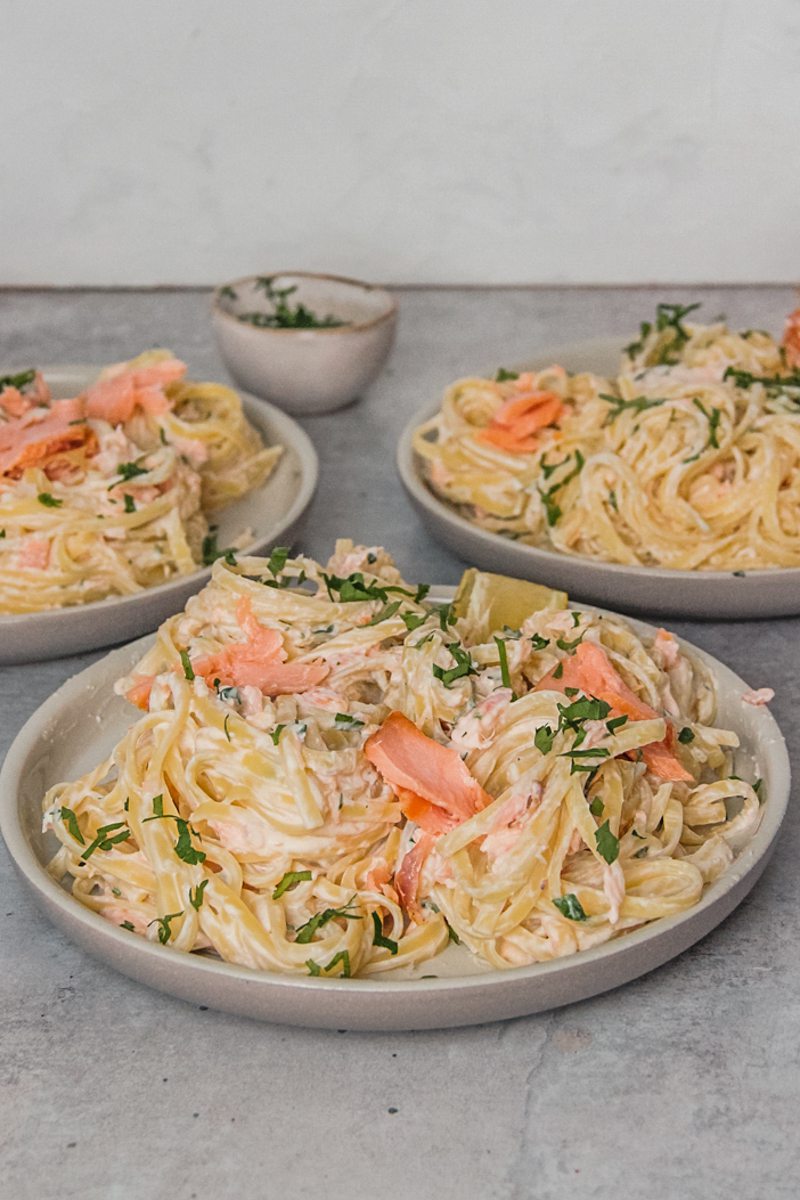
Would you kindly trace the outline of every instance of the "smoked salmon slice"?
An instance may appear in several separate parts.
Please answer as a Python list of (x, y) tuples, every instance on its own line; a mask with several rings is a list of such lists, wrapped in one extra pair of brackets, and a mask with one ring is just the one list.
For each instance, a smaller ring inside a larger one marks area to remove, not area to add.
[(538, 431), (558, 421), (563, 409), (563, 401), (555, 393), (544, 391), (531, 391), (508, 400), (494, 415), (489, 425), (478, 433), (478, 439), (513, 453), (532, 452), (539, 444), (535, 435)]
[(422, 920), (422, 913), (417, 901), (420, 877), (423, 866), (435, 843), (436, 835), (425, 831), (412, 848), (404, 857), (394, 879), (395, 888), (402, 907), (416, 921)]
[[(563, 671), (558, 678), (551, 672), (538, 682), (534, 690), (554, 690), (563, 692), (568, 688), (575, 688), (610, 705), (612, 716), (626, 715), (633, 720), (660, 719), (662, 715), (643, 701), (630, 689), (616, 670), (603, 649), (594, 642), (582, 642), (572, 656), (562, 660)], [(642, 756), (649, 769), (659, 777), (669, 781), (694, 782), (693, 778), (670, 749), (670, 743), (674, 738), (674, 731), (669, 724), (667, 737), (662, 741), (650, 744), (642, 749)]]
[(413, 793), (415, 800), (422, 800), (441, 809), (455, 819), (456, 824), (468, 818), (491, 802), (491, 798), (472, 775), (456, 751), (429, 738), (400, 712), (394, 710), (365, 744), (363, 752), (381, 776), (398, 795)]
[(82, 408), (75, 400), (56, 401), (47, 415), (41, 420), (31, 420), (32, 413), (26, 413), (21, 417), (0, 427), (0, 474), (18, 479), (26, 468), (43, 464), (58, 454), (84, 447), (88, 453), (94, 453), (97, 447), (97, 438), (87, 423), (81, 422)]
[(309, 663), (287, 662), (281, 634), (276, 630), (266, 629), (257, 622), (249, 598), (242, 598), (237, 605), (237, 619), (246, 637), (245, 641), (227, 646), (214, 654), (204, 656), (192, 663), (194, 673), (203, 676), (210, 687), (218, 679), (223, 686), (254, 686), (269, 696), (302, 692), (318, 685), (329, 673), (329, 666), (322, 659)]
[(154, 416), (169, 410), (170, 402), (163, 389), (170, 383), (176, 382), (183, 377), (187, 369), (185, 364), (176, 359), (167, 359), (149, 366), (130, 368), (125, 363), (113, 368), (84, 393), (87, 416), (105, 420), (114, 425), (130, 420), (137, 406)]

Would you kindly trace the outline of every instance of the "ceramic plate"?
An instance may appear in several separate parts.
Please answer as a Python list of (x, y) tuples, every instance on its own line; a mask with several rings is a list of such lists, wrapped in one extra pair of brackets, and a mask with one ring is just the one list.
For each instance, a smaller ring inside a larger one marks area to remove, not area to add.
[[(715, 619), (736, 619), (794, 615), (800, 613), (800, 569), (755, 570), (742, 576), (730, 572), (690, 571), (613, 564), (526, 545), (475, 526), (454, 507), (436, 496), (423, 479), (422, 462), (412, 449), (413, 431), (437, 412), (440, 404), (433, 402), (418, 411), (402, 433), (396, 456), (400, 477), (412, 502), (434, 536), (464, 560), (481, 568), (533, 580), (567, 590), (570, 595), (627, 612)], [(538, 371), (556, 361), (572, 372), (589, 370), (601, 375), (615, 375), (623, 344), (619, 339), (597, 339), (549, 349), (513, 369)]]
[[(0, 665), (52, 658), (119, 643), (155, 629), (166, 617), (182, 609), (189, 596), (200, 588), (210, 575), (210, 567), (201, 569), (131, 596), (109, 598), (83, 605), (30, 614), (0, 615)], [(305, 433), (290, 417), (266, 402), (240, 392), (246, 415), (268, 444), (280, 443), (285, 451), (268, 480), (212, 518), (219, 528), (219, 544), (223, 546), (249, 527), (253, 535), (246, 552), (261, 552), (280, 540), (288, 541), (314, 494), (318, 475), (316, 450)], [(43, 372), (56, 397), (75, 396), (97, 376), (101, 366), (44, 367)]]
[[(625, 983), (673, 958), (720, 923), (751, 889), (767, 863), (787, 805), (790, 779), (786, 745), (768, 709), (742, 703), (743, 681), (709, 655), (686, 646), (710, 667), (718, 683), (719, 723), (738, 732), (742, 745), (736, 772), (746, 778), (763, 777), (765, 799), (760, 826), (725, 874), (708, 888), (697, 905), (685, 913), (657, 921), (596, 948), (550, 962), (499, 972), (474, 963), (464, 948), (452, 946), (443, 954), (403, 973), (361, 980), (318, 979), (254, 971), (200, 955), (187, 955), (149, 942), (110, 924), (78, 902), (47, 874), (44, 865), (58, 845), (52, 835), (41, 834), (41, 803), (45, 790), (60, 780), (76, 778), (106, 756), (134, 719), (129, 705), (112, 693), (113, 682), (128, 671), (150, 643), (150, 638), (111, 653), (65, 684), (32, 716), (11, 747), (0, 778), (0, 828), (20, 876), (49, 917), (83, 948), (136, 980), (182, 999), (259, 1019), (324, 1028), (402, 1030), (466, 1025), (526, 1015), (577, 1001)], [(431, 598), (444, 602), (452, 596), (452, 590), (438, 589)], [(653, 635), (652, 627), (633, 621), (634, 628)]]

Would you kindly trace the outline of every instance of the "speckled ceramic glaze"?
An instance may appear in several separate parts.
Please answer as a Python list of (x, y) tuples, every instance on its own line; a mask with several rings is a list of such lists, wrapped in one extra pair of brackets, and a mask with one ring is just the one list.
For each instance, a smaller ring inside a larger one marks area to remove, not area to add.
[[(210, 568), (201, 568), (192, 573), (132, 595), (32, 614), (0, 615), (0, 665), (46, 659), (120, 643), (156, 628), (166, 617), (182, 609), (189, 596), (200, 589), (210, 576)], [(318, 475), (318, 460), (311, 441), (299, 426), (281, 411), (250, 396), (241, 395), (245, 413), (268, 445), (281, 444), (285, 451), (267, 481), (221, 511), (212, 518), (219, 529), (219, 545), (227, 545), (246, 528), (253, 533), (246, 552), (258, 553), (282, 539), (287, 540), (296, 529), (315, 492)], [(44, 374), (56, 397), (73, 396), (85, 388), (97, 375), (101, 366), (45, 367)]]
[[(742, 574), (718, 571), (689, 571), (608, 563), (523, 544), (478, 527), (430, 489), (423, 475), (423, 462), (413, 450), (413, 431), (439, 411), (439, 402), (430, 401), (409, 421), (398, 443), (397, 466), (407, 494), (433, 536), (465, 560), (487, 570), (526, 578), (567, 590), (571, 595), (626, 612), (710, 619), (737, 619), (795, 615), (800, 613), (800, 569), (753, 570)], [(556, 361), (572, 372), (589, 370), (605, 376), (616, 374), (623, 343), (616, 339), (597, 339), (542, 351), (536, 358), (514, 367), (518, 370), (540, 370)]]
[(216, 290), (212, 307), (213, 326), (219, 349), (231, 374), (240, 385), (292, 413), (310, 414), (332, 411), (355, 400), (379, 373), (391, 349), (396, 329), (396, 303), (391, 294), (381, 287), (340, 277), (299, 272), (284, 272), (270, 276), (274, 288), (297, 288), (287, 301), (292, 307), (300, 302), (319, 318), (331, 316), (345, 323), (327, 328), (276, 328), (255, 326), (240, 319), (242, 314), (256, 312), (270, 313), (273, 309), (255, 275), (234, 281)]
[[(530, 1014), (580, 1000), (630, 981), (673, 958), (717, 926), (752, 888), (768, 862), (785, 813), (790, 783), (788, 756), (779, 728), (767, 709), (745, 704), (740, 697), (748, 685), (712, 657), (684, 643), (684, 648), (705, 662), (718, 681), (718, 723), (739, 733), (742, 748), (735, 767), (743, 778), (763, 777), (765, 802), (759, 827), (723, 876), (705, 891), (699, 903), (685, 913), (655, 922), (593, 949), (546, 963), (499, 972), (475, 963), (463, 947), (450, 946), (443, 954), (410, 970), (363, 980), (322, 979), (249, 970), (202, 955), (188, 955), (151, 942), (112, 925), (76, 901), (47, 874), (44, 865), (57, 846), (53, 837), (41, 833), (41, 802), (46, 789), (60, 780), (77, 778), (107, 754), (133, 721), (130, 706), (112, 693), (113, 682), (128, 671), (150, 643), (147, 639), (113, 652), (65, 684), (31, 718), (13, 743), (0, 776), (0, 827), (18, 873), (49, 917), (84, 949), (142, 983), (192, 1002), (264, 1020), (325, 1028), (391, 1030), (460, 1026)], [(443, 602), (452, 597), (452, 590), (438, 589), (431, 598)], [(632, 621), (639, 633), (655, 634), (654, 628)]]

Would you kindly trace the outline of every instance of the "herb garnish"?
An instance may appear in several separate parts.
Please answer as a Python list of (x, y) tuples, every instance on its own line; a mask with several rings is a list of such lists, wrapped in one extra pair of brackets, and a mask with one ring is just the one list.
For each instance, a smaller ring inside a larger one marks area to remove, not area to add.
[(600, 393), (599, 398), (606, 401), (613, 406), (605, 421), (605, 425), (609, 424), (626, 411), (632, 411), (638, 414), (651, 408), (660, 406), (667, 402), (666, 399), (652, 398), (641, 396), (627, 400), (607, 394)]
[(350, 911), (353, 905), (354, 896), (351, 901), (341, 909), (329, 908), (315, 915), (297, 929), (295, 939), (296, 943), (305, 944), (311, 942), (316, 931), (334, 918), (339, 918), (349, 920), (358, 920), (362, 919), (360, 914)]
[(398, 610), (402, 602), (401, 600), (396, 600), (384, 605), (372, 619), (368, 623), (369, 626), (374, 626), (392, 617)]
[(198, 884), (196, 888), (190, 888), (189, 895), (189, 900), (192, 908), (198, 912), (203, 903), (204, 897), (204, 892), (208, 884), (208, 879), (204, 879)]
[(591, 814), (597, 817), (601, 816), (604, 810), (604, 804), (600, 796), (595, 796), (589, 804), (589, 810)]
[(549, 725), (544, 725), (537, 728), (534, 737), (534, 745), (544, 754), (550, 753), (556, 734)]
[(53, 508), (61, 508), (64, 500), (54, 497), (51, 493), (43, 492), (38, 494), (37, 498), (39, 503), (46, 507)]
[(273, 313), (265, 313), (258, 311), (236, 315), (237, 319), (257, 327), (276, 328), (327, 328), (340, 327), (351, 323), (331, 316), (319, 317), (301, 302), (293, 306), (287, 303), (287, 298), (297, 292), (297, 284), (278, 289), (274, 284), (274, 277), (259, 277), (255, 280), (254, 287), (264, 291), (266, 297), (273, 305)]
[(20, 391), (35, 380), (36, 372), (36, 368), (32, 368), (16, 374), (11, 374), (0, 377), (0, 393), (7, 388), (14, 388)]
[(174, 847), (176, 855), (183, 861), (190, 865), (197, 865), (206, 860), (206, 853), (196, 849), (192, 846), (190, 827), (185, 819), (176, 816), (178, 839)]
[(179, 912), (169, 914), (150, 922), (149, 925), (158, 924), (158, 939), (160, 944), (164, 945), (168, 943), (171, 935), (171, 931), (170, 926), (172, 921), (184, 915), (184, 909)]
[[(116, 473), (120, 476), (123, 481), (128, 481), (139, 476), (145, 475), (149, 473), (147, 469), (140, 467), (136, 462), (125, 462), (118, 465)], [(109, 486), (108, 491), (118, 485), (119, 481), (116, 481)]]
[(202, 562), (206, 567), (211, 565), (220, 558), (224, 558), (229, 565), (236, 566), (236, 561), (233, 549), (229, 548), (222, 549), (218, 547), (217, 541), (218, 537), (218, 526), (212, 526), (207, 535), (203, 538), (201, 550)]
[(123, 497), (124, 505), (124, 509), (126, 513), (132, 513), (136, 512), (136, 506), (133, 497), (129, 494), (125, 493)]
[(427, 618), (425, 614), (405, 613), (401, 613), (400, 615), (408, 631), (412, 632), (425, 622)]
[(494, 640), (498, 651), (500, 666), (502, 683), (504, 687), (512, 691), (512, 700), (517, 698), (513, 690), (508, 662), (506, 642), (498, 636), (494, 636)]
[[(566, 485), (579, 474), (585, 464), (585, 459), (579, 448), (575, 453), (575, 465), (564, 477), (553, 484), (549, 489), (545, 491), (537, 487), (545, 512), (547, 523), (551, 527), (556, 524), (562, 515), (562, 510), (554, 499), (555, 493)], [(549, 468), (544, 469), (545, 479), (558, 467), (565, 465), (572, 456), (569, 456), (558, 463)]]
[(188, 652), (184, 649), (179, 652), (179, 654), (186, 680), (191, 682), (195, 679), (195, 675)]
[(286, 726), (285, 724), (277, 724), (275, 729), (271, 731), (270, 735), (272, 739), (274, 745), (278, 745), (281, 733)]
[(341, 976), (350, 978), (351, 974), (349, 951), (344, 950), (337, 953), (324, 969), (327, 975), (336, 966), (341, 963), (342, 967)]
[(345, 730), (350, 730), (364, 727), (363, 721), (349, 714), (343, 713), (335, 713), (334, 722), (335, 727)]
[(85, 839), (81, 832), (76, 814), (70, 807), (62, 806), (60, 809), (60, 815), (71, 836), (83, 846), (85, 844)]
[(398, 943), (384, 935), (382, 922), (376, 911), (373, 911), (372, 918), (374, 927), (373, 940), (374, 945), (388, 949), (392, 955), (396, 955), (398, 951)]
[(655, 326), (649, 322), (641, 322), (640, 327), (640, 338), (625, 348), (625, 352), (631, 359), (644, 349), (644, 343), (654, 329), (658, 334), (671, 329), (672, 336), (659, 351), (653, 365), (673, 365), (678, 359), (670, 357), (672, 353), (678, 351), (688, 342), (690, 335), (681, 322), (685, 317), (700, 307), (700, 302), (685, 306), (677, 304), (660, 303), (657, 305)]
[(550, 639), (545, 638), (537, 633), (535, 633), (530, 639), (533, 650), (538, 652), (547, 648), (550, 644)]
[(432, 669), (433, 675), (442, 682), (444, 686), (449, 688), (458, 679), (477, 673), (477, 669), (468, 652), (463, 649), (457, 642), (447, 644), (446, 648), (450, 652), (456, 663), (455, 667), (446, 669), (434, 663)]
[(309, 869), (300, 871), (288, 871), (283, 876), (272, 892), (272, 900), (278, 900), (286, 891), (291, 890), (301, 882), (312, 880), (312, 873)]
[[(98, 828), (96, 836), (90, 845), (81, 852), (81, 859), (85, 861), (98, 849), (106, 851), (111, 849), (114, 845), (131, 838), (131, 831), (124, 827), (126, 823), (121, 821), (109, 824)], [(123, 831), (112, 837), (108, 835), (119, 829)]]
[(134, 925), (128, 920), (124, 920), (126, 921), (121, 922), (119, 927), (135, 933)]
[(677, 736), (678, 741), (682, 744), (690, 744), (695, 738), (695, 734), (689, 726), (681, 728)]
[(553, 903), (563, 916), (574, 921), (586, 921), (588, 917), (579, 900), (573, 892), (553, 899)]
[(617, 859), (619, 852), (619, 839), (610, 831), (609, 822), (607, 819), (595, 832), (596, 847), (600, 856), (610, 865)]
[(507, 369), (501, 366), (497, 371), (495, 377), (495, 382), (503, 382), (517, 380), (519, 377), (518, 373)]
[(382, 585), (378, 583), (367, 583), (362, 572), (354, 572), (346, 578), (322, 572), (322, 577), (325, 583), (330, 599), (334, 600), (334, 593), (338, 592), (340, 602), (344, 603), (371, 600), (388, 601), (390, 593), (411, 597), (415, 603), (420, 603), (430, 589), (430, 585), (420, 584), (414, 592), (396, 585)]
[(780, 391), (787, 388), (793, 389), (800, 388), (800, 370), (796, 370), (786, 376), (760, 376), (729, 366), (723, 374), (723, 380), (732, 379), (736, 387), (744, 389), (748, 388), (755, 384), (760, 384), (770, 391)]

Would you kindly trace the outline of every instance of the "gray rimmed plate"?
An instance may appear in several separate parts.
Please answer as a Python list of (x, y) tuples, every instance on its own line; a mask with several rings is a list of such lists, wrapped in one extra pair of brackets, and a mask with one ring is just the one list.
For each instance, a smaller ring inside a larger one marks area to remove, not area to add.
[[(182, 609), (188, 597), (206, 583), (211, 569), (207, 567), (129, 596), (110, 598), (85, 604), (28, 614), (0, 615), (0, 665), (53, 658), (127, 641), (157, 627), (168, 616)], [(318, 477), (318, 459), (311, 441), (297, 423), (270, 403), (240, 392), (247, 419), (256, 427), (268, 445), (281, 444), (285, 451), (265, 484), (251, 491), (212, 518), (219, 529), (218, 542), (223, 547), (249, 527), (253, 536), (245, 551), (255, 554), (292, 535), (313, 497)], [(81, 365), (44, 367), (43, 372), (56, 397), (76, 395), (96, 378), (101, 366)]]
[[(19, 875), (50, 919), (81, 947), (137, 981), (191, 1002), (259, 1019), (297, 1025), (339, 1029), (396, 1030), (460, 1026), (531, 1014), (577, 1001), (625, 983), (670, 960), (719, 925), (752, 888), (768, 862), (786, 810), (790, 785), (790, 768), (785, 744), (776, 722), (766, 708), (749, 706), (740, 699), (747, 685), (723, 664), (696, 648), (683, 644), (708, 665), (718, 683), (718, 723), (737, 731), (743, 744), (735, 766), (742, 777), (764, 779), (762, 822), (725, 874), (706, 890), (698, 904), (683, 914), (657, 921), (596, 948), (550, 962), (498, 972), (474, 963), (464, 948), (451, 946), (445, 953), (407, 972), (368, 979), (330, 980), (254, 971), (201, 955), (189, 955), (150, 942), (114, 926), (76, 901), (44, 868), (57, 843), (41, 831), (41, 800), (48, 787), (61, 780), (76, 778), (106, 756), (133, 721), (130, 706), (112, 692), (113, 681), (127, 673), (151, 641), (146, 638), (111, 653), (63, 685), (28, 721), (11, 747), (0, 777), (0, 828)], [(437, 589), (431, 598), (444, 602), (452, 597), (452, 589)], [(632, 620), (633, 627), (652, 636), (654, 628)]]
[[(710, 619), (747, 619), (800, 614), (800, 567), (748, 571), (742, 575), (721, 571), (689, 571), (615, 564), (523, 544), (476, 526), (456, 508), (436, 496), (425, 481), (422, 461), (412, 448), (414, 430), (437, 413), (440, 404), (431, 402), (418, 411), (405, 428), (397, 446), (397, 467), (407, 494), (433, 536), (466, 561), (486, 570), (522, 577), (567, 590), (571, 595), (626, 612)], [(557, 361), (570, 372), (592, 371), (603, 376), (616, 374), (623, 343), (618, 339), (595, 339), (552, 348), (517, 366), (515, 370), (540, 370)]]

